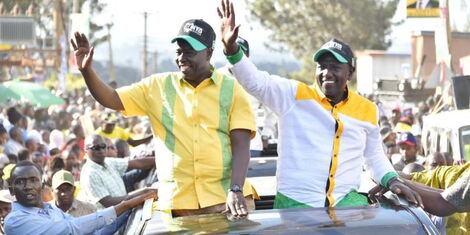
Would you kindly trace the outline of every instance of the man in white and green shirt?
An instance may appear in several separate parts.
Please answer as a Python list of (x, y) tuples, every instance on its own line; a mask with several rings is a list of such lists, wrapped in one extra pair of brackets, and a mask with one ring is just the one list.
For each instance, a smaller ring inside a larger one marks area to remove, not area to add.
[(238, 27), (235, 27), (235, 14), (230, 2), (226, 0), (219, 9), (219, 15), (222, 19), (222, 40), (227, 58), (231, 65), (230, 71), (247, 92), (258, 99), (276, 113), (279, 118), (279, 140), (278, 151), (279, 155), (277, 177), (277, 193), (274, 208), (318, 207), (331, 206), (354, 206), (367, 205), (367, 198), (356, 192), (359, 187), (363, 163), (371, 172), (374, 180), (396, 192), (404, 194), (411, 203), (417, 204), (421, 201), (417, 194), (397, 179), (397, 175), (382, 149), (378, 123), (378, 111), (376, 105), (348, 89), (347, 84), (355, 70), (354, 56), (348, 45), (335, 39), (327, 43), (315, 53), (314, 60), (318, 62), (316, 84), (310, 86), (299, 82), (272, 75), (258, 70), (254, 64), (245, 56), (235, 41), (238, 35)]

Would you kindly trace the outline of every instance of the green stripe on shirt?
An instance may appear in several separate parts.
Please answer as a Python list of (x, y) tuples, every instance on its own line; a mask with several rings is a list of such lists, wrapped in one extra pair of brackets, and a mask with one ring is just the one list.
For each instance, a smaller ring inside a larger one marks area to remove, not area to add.
[(223, 161), (223, 170), (222, 179), (221, 183), (224, 191), (228, 192), (227, 190), (229, 189), (231, 180), (232, 162), (232, 156), (230, 140), (229, 119), (229, 114), (232, 102), (233, 97), (234, 79), (228, 79), (224, 75), (220, 90), (219, 99), (219, 124), (218, 133), (220, 141)]
[(164, 94), (165, 98), (161, 101), (163, 102), (162, 107), (162, 123), (164, 128), (166, 132), (165, 139), (165, 145), (170, 151), (174, 152), (175, 148), (175, 138), (173, 132), (174, 113), (176, 94), (176, 90), (173, 83), (172, 74), (171, 74), (166, 77), (165, 81)]

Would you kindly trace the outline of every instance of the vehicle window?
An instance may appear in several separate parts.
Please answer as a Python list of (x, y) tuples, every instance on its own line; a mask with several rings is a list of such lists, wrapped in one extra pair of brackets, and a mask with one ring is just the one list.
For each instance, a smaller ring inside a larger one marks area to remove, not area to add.
[(466, 127), (461, 127), (459, 131), (460, 133), (459, 132), (461, 147), (461, 155), (463, 159), (470, 160), (470, 126), (464, 126)]

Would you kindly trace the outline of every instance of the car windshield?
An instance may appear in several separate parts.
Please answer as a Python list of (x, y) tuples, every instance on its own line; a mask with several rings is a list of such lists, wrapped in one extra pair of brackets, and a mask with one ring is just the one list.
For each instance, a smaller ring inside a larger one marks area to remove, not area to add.
[(460, 133), (461, 148), (461, 152), (462, 158), (468, 161), (470, 160), (470, 126), (465, 126), (460, 128)]

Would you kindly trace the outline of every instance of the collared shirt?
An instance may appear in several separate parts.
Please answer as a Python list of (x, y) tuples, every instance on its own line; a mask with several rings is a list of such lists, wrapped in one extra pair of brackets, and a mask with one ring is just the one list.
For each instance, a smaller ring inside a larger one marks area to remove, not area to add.
[(12, 206), (12, 210), (5, 219), (5, 230), (6, 234), (48, 234), (46, 235), (79, 234), (106, 234), (101, 229), (106, 229), (107, 226), (111, 226), (116, 220), (116, 215), (114, 207), (109, 208), (89, 215), (76, 218), (71, 217), (58, 208), (54, 207), (47, 203), (44, 203), (44, 208), (32, 207), (25, 207), (17, 202), (13, 202)]
[[(470, 163), (464, 165), (452, 166), (444, 166), (438, 167), (433, 170), (427, 170), (420, 172), (412, 173), (412, 180), (426, 185), (435, 188), (446, 189), (454, 185), (457, 185), (456, 181), (465, 174), (470, 172)], [(466, 212), (467, 213), (455, 213), (451, 215), (446, 217), (445, 221), (446, 229), (447, 234), (452, 234), (461, 235), (468, 234), (468, 231), (470, 231), (470, 213)], [(459, 198), (464, 198), (462, 193), (461, 195), (460, 193)], [(468, 190), (467, 188), (467, 199), (468, 201)], [(470, 203), (467, 201), (467, 205), (470, 205)], [(456, 207), (458, 209), (462, 209), (457, 207)]]
[[(211, 77), (202, 81), (197, 87), (191, 86), (183, 77), (181, 73), (168, 73), (156, 74), (144, 79), (140, 82), (117, 90), (125, 110), (123, 113), (128, 116), (147, 115), (151, 121), (156, 147), (156, 164), (159, 181), (158, 202), (158, 209), (195, 209), (202, 208), (225, 202), (231, 179), (232, 160), (230, 138), (230, 131), (236, 129), (251, 129), (253, 137), (255, 133), (255, 121), (246, 93), (234, 79), (214, 71)], [(251, 186), (246, 180), (243, 188), (246, 196), (252, 194)]]
[(111, 133), (105, 133), (100, 126), (95, 132), (97, 134), (104, 137), (108, 138), (112, 140), (117, 139), (122, 139), (126, 141), (131, 137), (131, 134), (129, 132), (122, 128), (116, 125)]
[[(95, 205), (87, 202), (81, 201), (75, 198), (71, 206), (65, 213), (70, 215), (73, 217), (78, 217), (86, 215), (93, 213), (97, 211), (97, 209)], [(60, 209), (57, 205), (56, 202), (57, 204), (56, 200), (51, 201), (51, 205)]]
[(122, 178), (128, 167), (128, 159), (109, 158), (105, 158), (104, 166), (96, 163), (90, 159), (87, 160), (82, 169), (80, 180), (83, 198), (80, 198), (96, 205), (98, 209), (105, 208), (98, 202), (106, 196), (116, 197), (123, 196), (127, 194)]
[[(333, 107), (317, 85), (309, 86), (299, 82), (272, 75), (258, 70), (250, 60), (243, 56), (241, 60), (232, 66), (231, 71), (246, 91), (268, 106), (279, 118), (279, 131), (280, 135), (278, 147), (279, 159), (277, 171), (277, 184), (278, 195), (276, 199), (279, 208), (291, 207), (290, 205), (297, 207), (323, 207), (326, 203), (333, 205), (351, 191), (358, 190), (364, 162), (376, 182), (381, 182), (382, 178), (394, 170), (384, 153), (378, 125), (378, 110), (375, 104), (353, 92), (347, 90), (347, 98)], [(280, 199), (286, 200), (281, 203)]]

